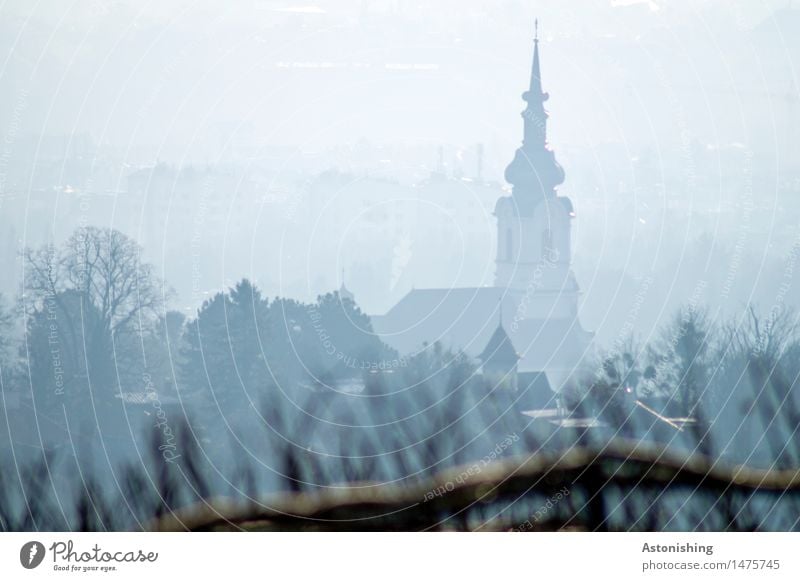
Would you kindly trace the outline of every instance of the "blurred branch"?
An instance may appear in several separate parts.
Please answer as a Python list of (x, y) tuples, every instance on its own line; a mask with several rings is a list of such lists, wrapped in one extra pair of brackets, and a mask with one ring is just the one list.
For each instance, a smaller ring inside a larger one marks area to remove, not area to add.
[[(735, 492), (792, 495), (800, 493), (800, 470), (767, 471), (743, 467), (722, 467), (708, 458), (698, 455), (688, 457), (628, 441), (619, 441), (601, 450), (572, 449), (563, 454), (537, 454), (528, 458), (496, 462), (465, 480), (466, 467), (448, 470), (429, 480), (410, 485), (367, 483), (355, 483), (347, 487), (315, 494), (301, 493), (279, 495), (268, 499), (256, 506), (244, 506), (224, 499), (202, 504), (172, 513), (152, 523), (150, 529), (160, 531), (307, 529), (332, 530), (421, 530), (439, 528), (450, 518), (481, 504), (513, 502), (521, 496), (533, 492), (548, 495), (565, 487), (592, 495), (602, 495), (605, 487), (634, 488), (655, 491), (678, 487), (724, 494)], [(506, 521), (480, 523), (481, 530), (496, 528), (507, 529), (520, 523)], [(425, 501), (432, 490), (449, 491)]]

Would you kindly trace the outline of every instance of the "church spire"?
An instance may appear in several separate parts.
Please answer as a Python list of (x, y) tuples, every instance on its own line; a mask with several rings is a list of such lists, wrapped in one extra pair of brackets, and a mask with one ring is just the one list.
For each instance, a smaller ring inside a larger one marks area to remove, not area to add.
[(512, 162), (507, 168), (505, 174), (506, 179), (513, 187), (513, 193), (518, 205), (524, 213), (529, 213), (539, 198), (555, 196), (555, 188), (564, 181), (564, 171), (555, 160), (553, 153), (547, 146), (547, 123), (548, 115), (543, 105), (550, 97), (542, 88), (541, 70), (539, 50), (538, 18), (535, 22), (534, 49), (529, 88), (521, 97), (528, 104), (522, 113), (524, 128), (522, 148), (518, 149)]
[(540, 69), (539, 52), (538, 45), (539, 41), (538, 32), (538, 17), (535, 21), (534, 52), (530, 85), (530, 92), (535, 95), (538, 94), (542, 94), (541, 76)]
[(535, 145), (544, 145), (546, 141), (546, 124), (548, 115), (544, 108), (544, 104), (550, 96), (542, 90), (541, 69), (539, 51), (538, 18), (535, 22), (534, 51), (529, 90), (523, 94), (523, 99), (529, 104), (522, 114), (524, 121), (524, 143)]
[(339, 290), (339, 294), (340, 300), (344, 301), (345, 300), (354, 301), (354, 296), (352, 292), (347, 289), (344, 279), (345, 279), (345, 271), (343, 267), (341, 270), (341, 285)]

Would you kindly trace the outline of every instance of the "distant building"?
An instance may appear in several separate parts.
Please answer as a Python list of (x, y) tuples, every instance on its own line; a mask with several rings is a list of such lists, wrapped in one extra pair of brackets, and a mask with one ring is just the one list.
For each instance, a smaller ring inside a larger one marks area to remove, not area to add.
[(339, 296), (340, 300), (344, 301), (348, 301), (355, 302), (355, 298), (353, 293), (346, 287), (344, 279), (344, 272), (342, 272), (342, 276), (341, 285), (338, 291)]
[(481, 363), (481, 371), (494, 385), (505, 386), (516, 392), (518, 387), (517, 366), (520, 358), (502, 324), (502, 319), (500, 319), (497, 327), (483, 351), (478, 357)]
[[(497, 246), (495, 279), (493, 287), (422, 289), (412, 290), (384, 315), (372, 317), (374, 328), (384, 342), (405, 354), (421, 350), (436, 342), (481, 360), (483, 373), (516, 389), (520, 377), (540, 391), (547, 384), (556, 393), (572, 375), (587, 352), (592, 336), (582, 328), (577, 315), (579, 289), (571, 268), (571, 221), (576, 215), (569, 197), (558, 196), (557, 189), (566, 175), (546, 142), (547, 113), (543, 105), (549, 96), (542, 89), (537, 33), (529, 88), (522, 96), (528, 105), (522, 114), (524, 127), (523, 142), (505, 172), (505, 178), (512, 188), (511, 195), (497, 199), (494, 213), (497, 221)], [(552, 399), (550, 394), (538, 394), (537, 401)], [(495, 323), (499, 318), (506, 323), (498, 327)], [(546, 374), (547, 382), (541, 382), (541, 374)], [(501, 367), (507, 367), (506, 372), (498, 374)]]

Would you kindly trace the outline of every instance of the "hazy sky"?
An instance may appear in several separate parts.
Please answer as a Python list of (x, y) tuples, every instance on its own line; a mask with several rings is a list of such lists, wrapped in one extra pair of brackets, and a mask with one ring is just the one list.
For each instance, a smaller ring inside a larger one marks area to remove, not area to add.
[(19, 0), (0, 4), (0, 82), (0, 128), (14, 128), (17, 140), (26, 135), (88, 133), (95, 142), (116, 147), (120, 155), (138, 163), (140, 156), (172, 161), (214, 161), (232, 145), (292, 145), (312, 149), (365, 139), (377, 143), (418, 142), (487, 143), (490, 151), (507, 158), (520, 136), (520, 95), (528, 79), (534, 14), (541, 19), (544, 82), (551, 95), (551, 139), (556, 145), (641, 144), (679, 139), (684, 129), (702, 142), (743, 142), (781, 127), (790, 111), (784, 97), (797, 88), (797, 74), (790, 56), (800, 50), (796, 35), (787, 35), (799, 17), (772, 19), (772, 10), (789, 4), (756, 0), (559, 2), (444, 0), (435, 2), (346, 0), (311, 2), (256, 0), (232, 2), (35, 2)]
[[(544, 88), (550, 93), (548, 136), (568, 176), (560, 192), (572, 198), (579, 212), (573, 231), (576, 274), (585, 293), (586, 320), (612, 303), (627, 310), (642, 274), (658, 267), (668, 281), (686, 275), (684, 286), (667, 291), (670, 307), (653, 309), (656, 318), (690, 295), (696, 278), (714, 264), (723, 282), (728, 273), (726, 249), (738, 247), (742, 189), (753, 189), (753, 205), (762, 212), (743, 246), (753, 258), (733, 257), (738, 261), (769, 261), (779, 278), (783, 253), (795, 242), (793, 207), (782, 207), (777, 193), (799, 174), (800, 124), (797, 59), (800, 54), (800, 10), (784, 0), (628, 1), (421, 0), (296, 2), (263, 0), (232, 2), (75, 2), (19, 0), (0, 4), (0, 194), (8, 187), (11, 169), (34, 167), (46, 175), (39, 189), (66, 187), (57, 156), (69, 145), (71, 156), (94, 155), (93, 170), (111, 167), (122, 190), (130, 172), (157, 161), (180, 165), (235, 161), (234, 178), (269, 158), (272, 168), (289, 168), (284, 204), (302, 200), (302, 186), (324, 169), (348, 167), (348, 155), (361, 162), (362, 173), (401, 177), (412, 164), (418, 176), (433, 165), (439, 144), (446, 145), (448, 170), (455, 156), (484, 144), (484, 177), (499, 181), (522, 137), (522, 93), (529, 82), (534, 18), (539, 17)], [(380, 286), (367, 291), (373, 274), (359, 272), (354, 256), (341, 254), (325, 275), (305, 282), (299, 265), (279, 278), (301, 282), (287, 290), (267, 263), (284, 228), (303, 238), (307, 231), (278, 221), (289, 210), (272, 208), (274, 224), (230, 227), (228, 234), (247, 243), (214, 240), (209, 246), (236, 255), (223, 269), (207, 266), (209, 289), (251, 275), (271, 294), (314, 294), (338, 286), (341, 265), (371, 312), (381, 312), (392, 300)], [(9, 237), (1, 268), (12, 269), (17, 246), (70, 232), (74, 225), (47, 206)], [(183, 254), (161, 244), (164, 238), (144, 213), (131, 232), (157, 261), (170, 259), (187, 268)], [(445, 252), (425, 253), (424, 237), (415, 242), (417, 256), (436, 259), (395, 290), (434, 285), (452, 257)], [(190, 199), (173, 205), (165, 231), (187, 232), (198, 206)], [(231, 209), (248, 220), (260, 214), (226, 189), (215, 213), (219, 219)], [(388, 249), (384, 256), (367, 243), (375, 261), (386, 264), (412, 234), (378, 232)], [(25, 177), (15, 183), (19, 216), (28, 211)], [(297, 158), (317, 152), (322, 161), (312, 170), (297, 166)], [(699, 235), (711, 236), (707, 255), (690, 251)], [(187, 273), (164, 268), (164, 278), (187, 285)], [(364, 143), (388, 146), (385, 160), (370, 147), (353, 148)], [(616, 295), (621, 271), (627, 278), (627, 296)], [(121, 227), (122, 212), (106, 224)], [(492, 272), (491, 256), (478, 270)]]

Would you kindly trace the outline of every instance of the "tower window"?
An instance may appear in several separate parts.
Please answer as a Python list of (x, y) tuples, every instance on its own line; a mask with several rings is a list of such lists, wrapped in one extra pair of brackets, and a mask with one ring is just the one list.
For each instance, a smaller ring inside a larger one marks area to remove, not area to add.
[(507, 261), (512, 261), (513, 251), (513, 239), (512, 230), (509, 228), (507, 228), (505, 234), (505, 253)]

